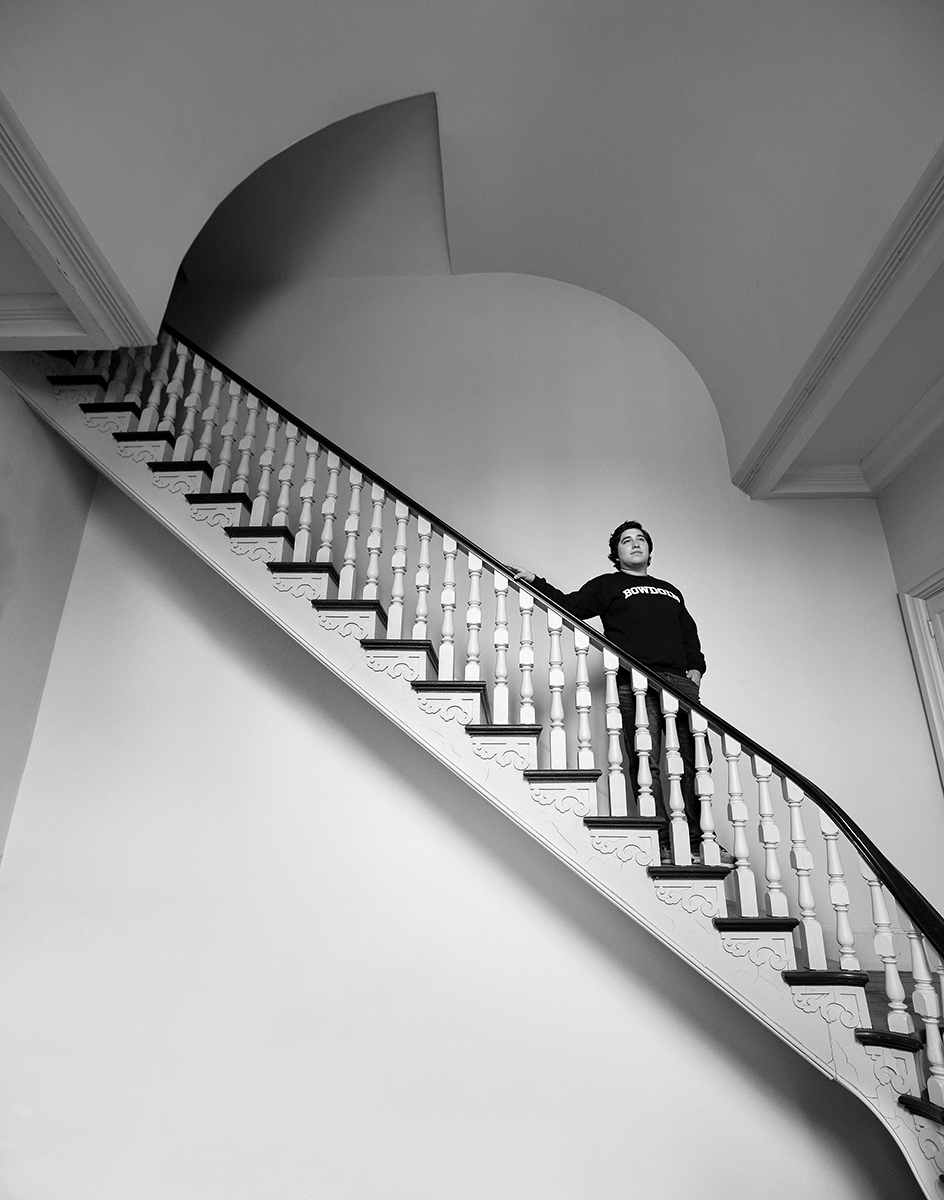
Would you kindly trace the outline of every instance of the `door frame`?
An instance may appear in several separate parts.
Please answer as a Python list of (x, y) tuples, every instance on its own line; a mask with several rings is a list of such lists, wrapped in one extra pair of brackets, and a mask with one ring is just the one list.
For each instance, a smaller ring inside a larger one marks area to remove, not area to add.
[(944, 566), (916, 585), (899, 594), (899, 602), (928, 724), (942, 786), (944, 788), (944, 668), (934, 635), (927, 600), (944, 590)]

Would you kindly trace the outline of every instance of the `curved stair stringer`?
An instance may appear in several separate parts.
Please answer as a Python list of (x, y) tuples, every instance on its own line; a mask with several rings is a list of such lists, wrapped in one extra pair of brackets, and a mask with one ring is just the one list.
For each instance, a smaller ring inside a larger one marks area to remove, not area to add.
[(422, 675), (418, 651), (377, 650), (376, 643), (361, 645), (367, 625), (316, 609), (304, 599), (275, 587), (260, 548), (234, 545), (216, 523), (195, 518), (182, 486), (151, 475), (145, 462), (121, 453), (109, 430), (80, 410), (82, 396), (77, 388), (54, 389), (43, 376), (48, 366), (38, 354), (4, 360), (1, 371), (27, 403), (105, 476), (150, 513), (309, 652), (485, 798), (589, 883), (826, 1074), (854, 1092), (891, 1131), (928, 1197), (944, 1196), (944, 1132), (938, 1124), (899, 1106), (897, 1096), (917, 1091), (914, 1055), (898, 1048), (859, 1044), (854, 1031), (870, 1025), (863, 989), (845, 981), (788, 986), (781, 973), (796, 967), (792, 934), (784, 930), (750, 931), (717, 928), (713, 922), (726, 915), (723, 872), (676, 869), (668, 878), (649, 877), (659, 861), (656, 834), (587, 827), (588, 792), (577, 787), (547, 787), (524, 777), (530, 761), (523, 736), (511, 727), (486, 737), (467, 736), (465, 722), (471, 715), (464, 702), (419, 692), (410, 685)]

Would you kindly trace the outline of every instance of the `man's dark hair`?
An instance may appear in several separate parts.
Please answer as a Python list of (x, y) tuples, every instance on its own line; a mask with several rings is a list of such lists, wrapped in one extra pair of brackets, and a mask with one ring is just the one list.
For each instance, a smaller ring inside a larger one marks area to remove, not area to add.
[(609, 540), (609, 559), (615, 566), (619, 567), (619, 560), (617, 550), (618, 544), (623, 533), (628, 529), (638, 529), (645, 539), (648, 545), (650, 559), (652, 554), (653, 544), (650, 534), (635, 520), (629, 520), (620, 524), (614, 531)]

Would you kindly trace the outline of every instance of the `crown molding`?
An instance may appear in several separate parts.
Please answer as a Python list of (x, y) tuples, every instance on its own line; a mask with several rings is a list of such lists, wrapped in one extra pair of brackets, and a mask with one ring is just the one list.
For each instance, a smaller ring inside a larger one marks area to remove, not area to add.
[(62, 349), (84, 348), (88, 338), (86, 331), (60, 296), (51, 293), (0, 294), (0, 345), (9, 350), (29, 350), (55, 347)]
[(792, 466), (768, 494), (768, 498), (860, 498), (872, 496), (871, 487), (858, 463), (820, 466)]
[(903, 418), (861, 463), (862, 471), (874, 494), (877, 494), (920, 455), (926, 443), (944, 424), (944, 376), (941, 376)]
[(79, 217), (23, 127), (6, 98), (0, 92), (0, 214), (40, 268), (84, 334), (84, 348), (114, 348), (118, 346), (148, 344), (155, 340), (153, 333)]
[(944, 260), (944, 148), (942, 144), (859, 279), (761, 435), (732, 477), (735, 484), (753, 498), (781, 494), (780, 487), (796, 458)]

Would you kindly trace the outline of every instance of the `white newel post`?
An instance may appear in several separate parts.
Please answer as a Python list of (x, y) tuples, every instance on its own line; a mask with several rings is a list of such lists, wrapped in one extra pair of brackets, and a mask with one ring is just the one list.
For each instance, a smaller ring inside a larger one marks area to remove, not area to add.
[(386, 500), (386, 491), (378, 485), (374, 484), (371, 489), (372, 515), (367, 541), (368, 558), (363, 593), (363, 598), (369, 600), (377, 600), (379, 595), (380, 561), (382, 550), (383, 524), (383, 511)]
[(273, 526), (286, 527), (289, 523), (289, 510), (295, 470), (297, 444), (300, 437), (300, 431), (296, 425), (287, 422), (285, 429), (286, 445), (281, 466), (278, 474), (279, 490), (276, 506), (276, 512), (272, 521)]
[(909, 1034), (913, 1032), (914, 1026), (906, 1004), (906, 994), (898, 968), (898, 958), (894, 945), (892, 926), (881, 883), (872, 869), (860, 856), (859, 860), (861, 873), (869, 888), (874, 932), (873, 944), (876, 955), (883, 964), (885, 989), (888, 1002), (887, 1024), (891, 1032)]
[(595, 769), (590, 717), (592, 701), (590, 683), (588, 658), (590, 645), (589, 635), (579, 630), (574, 630), (574, 642), (576, 661), (575, 690), (575, 705), (577, 712), (577, 769)]
[(159, 339), (159, 354), (157, 363), (150, 377), (151, 387), (148, 400), (138, 425), (138, 432), (152, 432), (156, 428), (160, 413), (163, 392), (168, 383), (169, 364), (172, 348), (170, 336), (164, 332)]
[(664, 722), (664, 742), (666, 769), (669, 785), (670, 842), (673, 864), (680, 866), (693, 864), (689, 830), (685, 810), (681, 781), (684, 767), (679, 748), (677, 721), (679, 703), (676, 697), (663, 690), (661, 694), (661, 709)]
[(248, 494), (249, 488), (249, 474), (253, 455), (260, 401), (256, 396), (251, 394), (247, 397), (246, 406), (247, 415), (243, 436), (240, 440), (238, 447), (240, 455), (233, 487), (233, 492)]
[[(656, 817), (655, 802), (652, 788), (653, 776), (653, 766), (656, 771), (660, 771), (660, 764), (651, 762), (652, 748), (652, 738), (649, 726), (647, 707), (648, 678), (641, 672), (632, 668), (631, 674), (635, 705), (634, 720), (635, 724), (634, 751), (638, 761), (637, 770), (637, 798), (639, 815), (643, 817)], [(630, 749), (627, 745), (627, 755), (630, 756)]]
[(166, 400), (162, 417), (157, 427), (158, 431), (176, 435), (176, 428), (178, 404), (185, 388), (183, 382), (190, 353), (185, 345), (178, 343), (176, 347), (177, 359), (173, 377), (165, 389)]
[(442, 622), (441, 633), (441, 643), (439, 655), (439, 680), (453, 680), (455, 676), (455, 622), (454, 617), (456, 605), (456, 558), (458, 549), (456, 540), (444, 534), (443, 539), (444, 569), (443, 587), (441, 593)]
[(850, 904), (850, 900), (838, 846), (839, 830), (827, 815), (820, 809), (820, 821), (822, 833), (826, 844), (827, 868), (830, 900), (834, 909), (836, 918), (836, 937), (840, 955), (840, 967), (844, 970), (859, 970), (859, 962), (855, 952), (854, 936), (848, 915)]
[(728, 816), (733, 832), (734, 878), (740, 916), (758, 916), (758, 910), (755, 882), (749, 863), (749, 849), (746, 837), (748, 810), (743, 798), (743, 790), (740, 778), (739, 763), (741, 755), (741, 745), (727, 734), (722, 737), (723, 753), (728, 765)]
[(496, 571), (494, 575), (495, 611), (495, 624), (493, 641), (495, 657), (495, 678), (493, 694), (493, 720), (496, 725), (507, 725), (510, 720), (510, 710), (508, 676), (509, 625), (507, 603), (509, 581), (506, 576)]
[(619, 701), (617, 676), (619, 668), (619, 657), (612, 651), (604, 649), (602, 653), (605, 679), (605, 698), (607, 745), (607, 768), (609, 811), (610, 816), (628, 816), (627, 794), (620, 737), (622, 730), (622, 716)]
[(322, 504), (321, 510), (323, 524), (319, 547), (316, 558), (317, 562), (332, 562), (334, 528), (339, 491), (340, 459), (336, 452), (328, 452), (326, 459), (328, 474), (325, 499)]
[(801, 916), (801, 922), (798, 930), (807, 965), (810, 970), (827, 970), (823, 932), (815, 913), (815, 900), (810, 880), (813, 867), (813, 859), (808, 847), (802, 817), (801, 807), (805, 796), (798, 786), (783, 777), (782, 782), (783, 797), (790, 813), (791, 865), (797, 880), (797, 901)]
[(426, 518), (417, 517), (417, 529), (419, 540), (419, 546), (415, 584), (417, 594), (414, 623), (412, 633), (412, 639), (426, 640), (428, 635), (429, 594), (431, 586), (431, 561), (430, 554), (431, 524)]
[(912, 1000), (915, 1013), (923, 1022), (925, 1037), (925, 1052), (928, 1070), (927, 1086), (929, 1102), (944, 1107), (944, 1047), (942, 1041), (940, 1025), (941, 1011), (940, 1001), (933, 985), (922, 936), (907, 922), (903, 920), (911, 948), (912, 970), (914, 985)]
[(532, 595), (520, 588), (519, 593), (519, 609), (520, 623), (518, 660), (520, 681), (519, 686), (519, 723), (526, 725), (534, 725), (536, 716), (534, 702), (533, 672), (535, 663), (532, 624), (534, 599)]
[(720, 848), (717, 838), (712, 805), (714, 793), (714, 785), (710, 770), (707, 739), (708, 733), (707, 719), (701, 714), (692, 709), (690, 713), (690, 723), (695, 749), (695, 791), (699, 801), (699, 823), (701, 835), (701, 861), (703, 865), (716, 866), (721, 864)]
[(239, 412), (242, 396), (242, 388), (234, 381), (230, 381), (228, 388), (229, 404), (226, 419), (221, 427), (221, 446), (217, 466), (213, 474), (210, 487), (211, 493), (226, 494), (230, 488), (232, 457), (238, 429)]
[(346, 539), (339, 579), (338, 595), (339, 599), (354, 599), (356, 584), (356, 558), (359, 533), (361, 502), (361, 494), (364, 484), (363, 473), (354, 468), (349, 468), (349, 479), (351, 494), (347, 517), (344, 526)]
[(480, 660), (481, 656), (480, 637), (482, 622), (481, 591), (481, 581), (483, 570), (483, 563), (481, 559), (470, 552), (468, 556), (469, 594), (466, 615), (467, 640), (466, 664), (464, 677), (466, 681), (479, 681), (481, 677)]
[(305, 442), (306, 466), (304, 479), (299, 492), (301, 503), (298, 528), (294, 543), (293, 562), (309, 562), (312, 548), (312, 538), (311, 529), (313, 517), (313, 508), (317, 475), (317, 463), (321, 449), (318, 439), (308, 436)]
[(771, 765), (755, 754), (752, 759), (754, 775), (758, 791), (758, 810), (759, 814), (758, 837), (764, 849), (766, 889), (765, 906), (767, 915), (773, 917), (789, 917), (789, 905), (782, 886), (782, 876), (777, 853), (780, 841), (780, 833), (775, 821), (774, 811), (770, 793)]
[(200, 355), (194, 354), (193, 359), (193, 375), (190, 388), (183, 402), (184, 414), (180, 433), (176, 440), (171, 461), (180, 462), (189, 461), (193, 456), (194, 436), (198, 412), (202, 406), (202, 396), (204, 380), (206, 375), (206, 362)]
[(220, 406), (220, 399), (223, 381), (223, 373), (217, 368), (212, 368), (210, 372), (211, 389), (209, 401), (202, 415), (202, 430), (199, 444), (193, 455), (193, 460), (210, 463), (214, 433), (217, 425)]
[(547, 619), (549, 638), (549, 662), (548, 683), (550, 694), (549, 730), (550, 770), (565, 770), (567, 766), (566, 735), (564, 722), (565, 716), (563, 701), (563, 693), (565, 681), (563, 667), (562, 640), (563, 618), (558, 612), (548, 610)]
[(274, 471), (275, 457), (275, 450), (280, 419), (279, 413), (271, 408), (267, 408), (266, 414), (267, 432), (263, 450), (259, 457), (260, 471), (256, 497), (253, 503), (250, 515), (250, 526), (264, 526), (268, 525), (271, 478)]
[(393, 576), (387, 626), (387, 637), (396, 640), (403, 638), (404, 615), (405, 579), (407, 563), (409, 508), (403, 501), (395, 501), (395, 509), (396, 531), (394, 549), (391, 562)]

